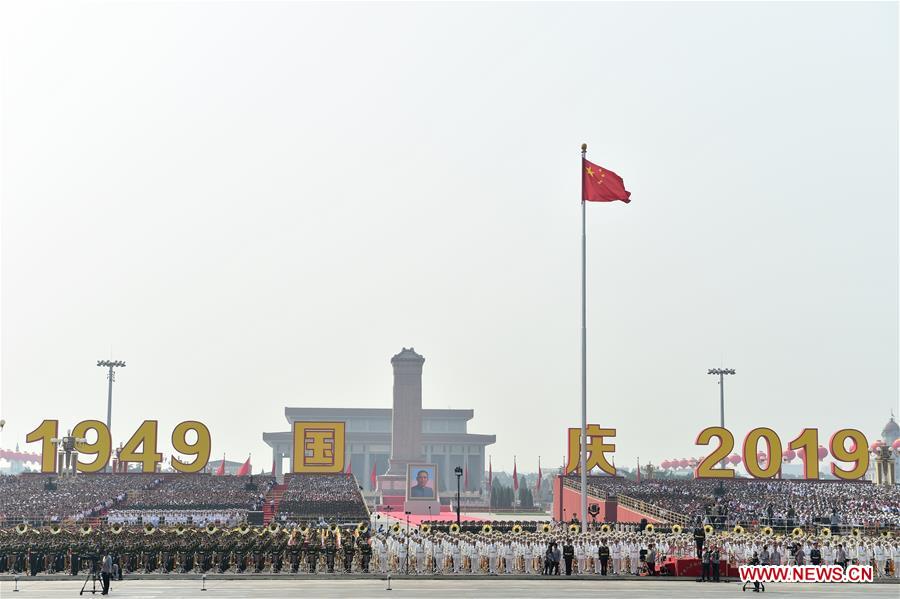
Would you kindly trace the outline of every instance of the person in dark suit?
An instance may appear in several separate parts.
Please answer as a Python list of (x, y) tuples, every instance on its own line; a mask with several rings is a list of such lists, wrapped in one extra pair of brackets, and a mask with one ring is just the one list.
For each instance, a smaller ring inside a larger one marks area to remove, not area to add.
[(434, 489), (427, 486), (429, 479), (429, 474), (427, 470), (422, 469), (417, 472), (416, 477), (416, 485), (411, 486), (409, 492), (409, 498), (434, 498)]
[(575, 551), (570, 539), (566, 539), (566, 543), (563, 548), (563, 558), (565, 562), (566, 576), (572, 576), (572, 563), (575, 556)]
[(706, 536), (705, 530), (699, 517), (698, 516), (693, 533), (693, 537), (695, 541), (696, 547), (697, 558), (701, 560), (703, 552), (703, 547)]
[(601, 541), (601, 545), (598, 551), (598, 555), (601, 566), (601, 576), (607, 576), (608, 572), (608, 564), (610, 556), (610, 550), (606, 543), (605, 539)]

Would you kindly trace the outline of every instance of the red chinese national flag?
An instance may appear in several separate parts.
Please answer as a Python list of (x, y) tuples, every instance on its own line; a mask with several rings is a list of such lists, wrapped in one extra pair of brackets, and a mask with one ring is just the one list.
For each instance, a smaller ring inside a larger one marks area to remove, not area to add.
[(376, 488), (377, 480), (376, 463), (373, 463), (372, 468), (370, 475), (370, 490), (375, 490)]
[(243, 465), (238, 470), (236, 476), (247, 476), (251, 470), (251, 465), (250, 458), (249, 456)]
[(542, 473), (540, 461), (540, 457), (539, 456), (538, 464), (538, 468), (537, 479), (536, 488), (539, 493), (541, 489), (542, 479)]
[(630, 202), (630, 193), (625, 188), (623, 179), (613, 172), (583, 159), (582, 186), (582, 201), (608, 202), (617, 201)]
[(465, 467), (464, 478), (464, 489), (465, 491), (469, 491), (469, 476), (467, 463)]
[(518, 480), (516, 462), (514, 457), (513, 481), (513, 485), (514, 491), (518, 491), (519, 485)]
[(223, 453), (223, 459), (222, 461), (214, 473), (214, 475), (219, 476), (223, 476), (225, 473), (225, 457)]

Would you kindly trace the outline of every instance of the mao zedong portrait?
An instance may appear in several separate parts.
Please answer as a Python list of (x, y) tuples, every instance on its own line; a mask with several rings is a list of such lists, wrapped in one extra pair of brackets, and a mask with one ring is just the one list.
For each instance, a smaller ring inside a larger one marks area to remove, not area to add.
[(429, 485), (430, 481), (429, 472), (424, 469), (419, 469), (416, 474), (416, 484), (411, 486), (409, 492), (409, 498), (423, 498), (434, 499), (434, 487)]

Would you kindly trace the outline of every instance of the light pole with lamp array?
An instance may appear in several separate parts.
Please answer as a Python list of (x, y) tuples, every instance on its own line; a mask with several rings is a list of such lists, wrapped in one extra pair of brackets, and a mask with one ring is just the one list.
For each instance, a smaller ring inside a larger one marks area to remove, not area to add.
[(457, 515), (457, 525), (461, 527), (461, 518), (460, 514), (461, 510), (461, 493), (460, 480), (463, 473), (462, 467), (458, 466), (454, 468), (454, 473), (457, 478), (457, 497), (456, 495), (457, 503), (456, 509)]
[[(725, 369), (718, 368), (714, 369), (708, 369), (708, 375), (719, 375), (720, 397), (720, 427), (724, 428), (724, 376), (737, 374), (734, 369)], [(720, 478), (718, 486), (720, 493), (724, 494), (724, 483)], [(720, 463), (723, 468), (725, 468), (726, 462), (724, 458)]]
[(112, 395), (113, 383), (115, 379), (115, 368), (125, 367), (126, 363), (124, 361), (112, 360), (97, 360), (97, 366), (100, 367), (108, 368), (107, 379), (108, 377), (108, 400), (106, 424), (111, 436), (111, 421)]

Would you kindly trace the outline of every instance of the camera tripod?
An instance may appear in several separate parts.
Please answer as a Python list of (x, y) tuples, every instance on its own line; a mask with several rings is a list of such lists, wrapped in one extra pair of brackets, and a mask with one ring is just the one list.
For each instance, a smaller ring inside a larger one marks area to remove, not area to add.
[(79, 595), (81, 595), (85, 592), (87, 583), (91, 581), (92, 588), (87, 590), (88, 593), (94, 594), (103, 590), (97, 590), (96, 585), (99, 580), (99, 576), (92, 568), (86, 577), (83, 585)]

